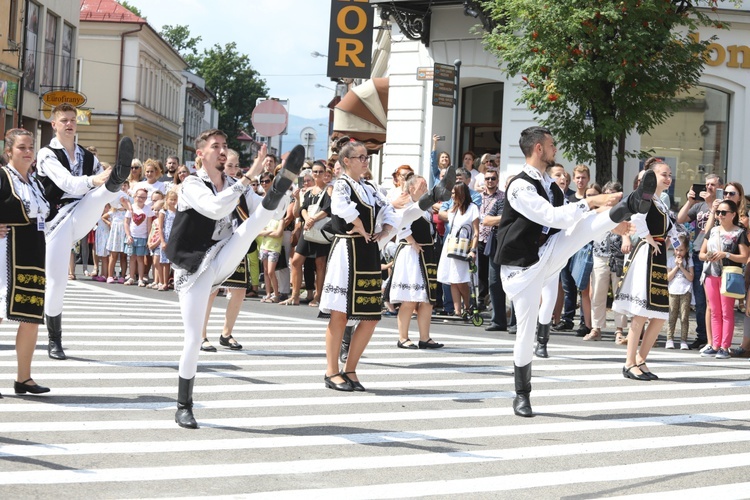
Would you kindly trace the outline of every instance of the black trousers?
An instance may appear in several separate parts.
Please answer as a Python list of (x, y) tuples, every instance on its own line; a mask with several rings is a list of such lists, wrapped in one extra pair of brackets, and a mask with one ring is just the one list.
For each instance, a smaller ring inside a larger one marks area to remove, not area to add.
[(479, 295), (478, 299), (478, 303), (483, 305), (487, 303), (487, 298), (489, 294), (489, 256), (484, 255), (486, 243), (480, 241), (478, 244), (478, 291)]

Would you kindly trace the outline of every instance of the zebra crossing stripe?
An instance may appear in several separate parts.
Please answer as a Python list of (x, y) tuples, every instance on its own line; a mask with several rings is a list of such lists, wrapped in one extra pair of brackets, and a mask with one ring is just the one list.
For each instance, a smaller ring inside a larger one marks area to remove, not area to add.
[[(542, 435), (548, 438), (555, 435), (581, 432), (586, 433), (612, 429), (619, 430), (638, 428), (673, 426), (688, 424), (715, 423), (747, 420), (750, 416), (750, 410), (739, 411), (643, 417), (557, 424), (533, 424), (517, 427), (508, 425), (441, 429), (417, 429), (405, 432), (397, 431), (326, 435), (289, 436), (261, 438), (239, 438), (180, 441), (136, 442), (38, 444), (0, 446), (0, 457), (23, 457), (147, 453), (165, 453), (199, 451), (269, 449), (372, 444), (378, 445), (410, 442)], [(711, 443), (732, 442), (750, 441), (750, 431), (729, 431), (711, 433)], [(661, 439), (665, 446), (702, 445), (705, 441), (698, 435), (682, 435)], [(654, 438), (644, 438), (643, 448), (634, 445), (638, 440), (621, 441), (618, 449), (647, 449)], [(540, 447), (523, 453), (539, 457), (542, 449), (553, 449)], [(596, 453), (591, 448), (577, 453)], [(511, 449), (505, 449), (509, 454), (520, 453)]]
[[(513, 409), (505, 405), (503, 407), (450, 410), (422, 410), (399, 412), (361, 413), (336, 413), (337, 424), (429, 420), (481, 418), (494, 418), (512, 415)], [(113, 421), (49, 422), (11, 422), (0, 424), (0, 434), (7, 433), (78, 432), (88, 430), (121, 430), (174, 428), (174, 423), (170, 421), (148, 420), (111, 420)], [(660, 410), (685, 406), (696, 408), (698, 404), (694, 397), (681, 398), (616, 401), (533, 406), (537, 415), (588, 412), (605, 412), (625, 409), (634, 411), (654, 408)], [(265, 417), (252, 417), (209, 419), (202, 419), (200, 405), (196, 404), (196, 418), (203, 427), (244, 427), (248, 428), (327, 424), (332, 420), (329, 414), (316, 415), (311, 414)], [(706, 396), (701, 398), (700, 405), (712, 405), (736, 403), (744, 403), (750, 401), (750, 393), (730, 396)], [(378, 398), (373, 398), (374, 402), (379, 402)]]
[[(681, 436), (581, 443), (509, 449), (431, 453), (357, 457), (269, 462), (234, 463), (74, 470), (48, 470), (42, 475), (35, 471), (0, 472), (0, 485), (25, 484), (58, 484), (141, 481), (145, 478), (155, 481), (216, 477), (221, 474), (232, 477), (288, 475), (290, 470), (297, 474), (311, 474), (332, 471), (343, 471), (417, 467), (481, 463), (545, 457), (562, 457), (587, 453), (614, 453), (623, 450), (651, 450), (691, 445)], [(522, 489), (599, 482), (613, 479), (612, 474), (616, 472), (618, 481), (693, 472), (750, 466), (750, 452), (715, 456), (678, 459), (621, 465), (547, 472), (504, 475), (463, 480), (448, 480), (420, 484), (420, 494), (459, 494)], [(741, 437), (742, 441), (750, 440), (749, 431), (729, 431), (720, 433), (720, 442), (727, 442)], [(332, 498), (359, 498), (349, 493), (362, 487), (328, 489)], [(365, 488), (384, 488), (390, 490), (407, 485), (415, 486), (414, 482), (400, 484), (370, 485)], [(299, 498), (308, 497), (310, 492), (320, 494), (322, 490), (295, 490)], [(276, 492), (281, 498), (292, 491)], [(427, 493), (421, 487), (438, 488)]]

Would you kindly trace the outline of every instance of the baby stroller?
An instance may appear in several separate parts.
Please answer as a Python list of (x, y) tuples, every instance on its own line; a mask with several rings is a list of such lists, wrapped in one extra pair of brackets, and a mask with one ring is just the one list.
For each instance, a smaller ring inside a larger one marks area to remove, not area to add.
[(469, 262), (470, 278), (470, 304), (471, 310), (465, 312), (462, 316), (463, 320), (470, 321), (475, 326), (479, 327), (483, 325), (484, 321), (478, 308), (478, 298), (479, 294), (478, 287), (478, 269), (476, 264), (473, 260)]

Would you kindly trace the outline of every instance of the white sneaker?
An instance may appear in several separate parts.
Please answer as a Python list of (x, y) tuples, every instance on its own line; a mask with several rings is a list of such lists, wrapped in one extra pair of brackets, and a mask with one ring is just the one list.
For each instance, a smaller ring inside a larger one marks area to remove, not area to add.
[(701, 348), (699, 352), (702, 353), (705, 351), (710, 349), (713, 350), (712, 346), (711, 344), (707, 344), (702, 348)]
[(690, 350), (690, 348), (686, 341), (682, 341), (680, 345), (680, 350)]
[(674, 341), (672, 340), (667, 340), (665, 344), (665, 349), (675, 349)]

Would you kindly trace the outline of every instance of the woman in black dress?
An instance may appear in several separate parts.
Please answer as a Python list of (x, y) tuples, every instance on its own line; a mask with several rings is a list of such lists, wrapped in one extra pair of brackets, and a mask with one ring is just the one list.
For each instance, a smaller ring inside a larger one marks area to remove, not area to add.
[(43, 187), (32, 174), (31, 166), (35, 159), (32, 133), (23, 129), (10, 129), (5, 138), (5, 154), (8, 164), (0, 169), (0, 258), (0, 320), (7, 319), (20, 322), (16, 337), (17, 373), (14, 389), (15, 394), (39, 394), (49, 392), (49, 388), (38, 385), (31, 377), (31, 363), (37, 340), (39, 324), (43, 324), (45, 275), (45, 221), (49, 215), (50, 207), (44, 196)]

